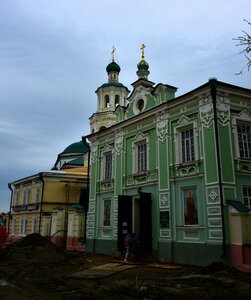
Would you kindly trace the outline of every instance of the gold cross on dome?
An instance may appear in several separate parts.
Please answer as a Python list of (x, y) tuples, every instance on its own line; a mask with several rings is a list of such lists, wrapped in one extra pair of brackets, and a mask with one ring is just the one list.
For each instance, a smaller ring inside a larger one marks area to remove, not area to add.
[(146, 47), (143, 43), (141, 47), (142, 48), (140, 48), (142, 52), (142, 57), (141, 57), (143, 61), (144, 59), (144, 50)]

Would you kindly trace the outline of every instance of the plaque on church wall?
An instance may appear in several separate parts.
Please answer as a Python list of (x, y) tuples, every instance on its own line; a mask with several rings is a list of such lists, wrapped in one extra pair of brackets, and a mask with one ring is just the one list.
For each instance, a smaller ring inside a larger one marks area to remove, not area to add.
[(169, 228), (170, 224), (169, 223), (169, 211), (161, 211), (160, 214), (160, 228)]

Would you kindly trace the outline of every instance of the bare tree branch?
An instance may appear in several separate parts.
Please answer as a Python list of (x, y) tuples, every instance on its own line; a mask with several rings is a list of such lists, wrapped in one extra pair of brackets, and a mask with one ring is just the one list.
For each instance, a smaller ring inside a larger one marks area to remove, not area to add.
[[(239, 75), (241, 75), (242, 74), (244, 69), (247, 68), (248, 70), (249, 71), (251, 67), (251, 55), (250, 57), (251, 49), (251, 35), (250, 35), (245, 31), (243, 29), (243, 35), (242, 35), (238, 37), (233, 39), (234, 40), (239, 42), (236, 46), (246, 47), (238, 54), (244, 54), (248, 62), (246, 64), (242, 69), (240, 72), (234, 74)], [(251, 25), (251, 22), (244, 19), (245, 23), (246, 21), (248, 25)]]

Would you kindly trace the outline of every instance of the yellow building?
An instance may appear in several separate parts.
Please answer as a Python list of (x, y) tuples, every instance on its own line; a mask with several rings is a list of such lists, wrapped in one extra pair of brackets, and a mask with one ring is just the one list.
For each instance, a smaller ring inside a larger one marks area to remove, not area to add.
[(8, 226), (9, 240), (15, 240), (28, 234), (35, 233), (39, 233), (44, 236), (51, 237), (52, 241), (59, 245), (63, 245), (70, 249), (76, 249), (80, 250), (80, 245), (85, 237), (85, 212), (87, 208), (88, 198), (87, 188), (88, 158), (88, 153), (89, 145), (83, 142), (78, 142), (70, 145), (63, 152), (59, 154), (55, 164), (51, 171), (38, 173), (15, 181), (8, 185), (12, 192), (11, 200), (10, 221)]

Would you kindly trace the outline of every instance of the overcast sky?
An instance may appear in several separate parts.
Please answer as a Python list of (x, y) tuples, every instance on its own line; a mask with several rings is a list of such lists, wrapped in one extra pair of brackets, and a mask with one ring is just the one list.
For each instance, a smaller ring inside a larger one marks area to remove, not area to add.
[(129, 0), (121, 1), (115, 0), (0, 0), (0, 183), (0, 211), (8, 212), (11, 194), (7, 183), (52, 168), (59, 153), (71, 143), (81, 140), (81, 136), (89, 133), (89, 118), (96, 109), (96, 98), (95, 89), (107, 81), (106, 66), (110, 62), (112, 46), (116, 47), (116, 60), (121, 68), (120, 81), (132, 91), (131, 83), (137, 79), (136, 66), (140, 59), (140, 47), (143, 42), (146, 46), (145, 57), (150, 66), (150, 80), (156, 83), (164, 83), (178, 87), (178, 95), (183, 94), (207, 82), (210, 77), (217, 77), (218, 80), (251, 89), (251, 72), (245, 72), (240, 76), (235, 75), (246, 63), (244, 56), (238, 54), (242, 49), (237, 47), (233, 38), (239, 36), (244, 29), (250, 33), (251, 27), (244, 22), (244, 18), (250, 20), (251, 0)]

